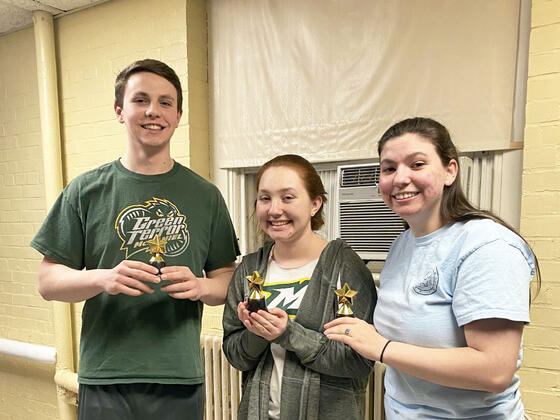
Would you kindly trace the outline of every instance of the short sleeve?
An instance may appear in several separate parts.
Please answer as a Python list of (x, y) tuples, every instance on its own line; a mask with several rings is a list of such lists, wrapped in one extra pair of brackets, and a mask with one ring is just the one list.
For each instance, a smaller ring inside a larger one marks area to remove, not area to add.
[(237, 239), (233, 225), (226, 205), (220, 193), (216, 191), (217, 197), (213, 214), (212, 226), (210, 243), (207, 260), (204, 269), (206, 272), (218, 269), (236, 260), (236, 258), (240, 253)]
[(520, 249), (504, 240), (498, 239), (481, 246), (468, 255), (459, 266), (458, 271), (452, 306), (458, 325), (462, 326), (478, 319), (498, 318), (529, 323), (529, 287), (533, 274), (530, 264)]
[(54, 260), (71, 268), (78, 269), (84, 268), (84, 238), (82, 222), (74, 206), (70, 204), (66, 195), (66, 189), (58, 198), (46, 218), (30, 245), (38, 251)]

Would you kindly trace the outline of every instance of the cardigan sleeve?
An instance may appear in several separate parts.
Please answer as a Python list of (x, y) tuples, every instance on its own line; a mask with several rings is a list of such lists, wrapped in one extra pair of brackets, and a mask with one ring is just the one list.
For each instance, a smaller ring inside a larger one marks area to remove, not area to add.
[(241, 371), (253, 370), (258, 364), (261, 358), (262, 353), (267, 350), (269, 343), (266, 339), (258, 336), (247, 330), (237, 315), (237, 307), (240, 302), (245, 300), (244, 289), (245, 276), (247, 271), (245, 258), (241, 264), (237, 267), (229, 286), (225, 303), (222, 322), (224, 334), (222, 347), (226, 357), (232, 366)]

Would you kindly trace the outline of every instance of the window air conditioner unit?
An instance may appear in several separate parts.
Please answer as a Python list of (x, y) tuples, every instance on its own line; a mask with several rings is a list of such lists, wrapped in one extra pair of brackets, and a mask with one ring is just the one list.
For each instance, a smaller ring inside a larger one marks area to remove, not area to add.
[(404, 221), (385, 205), (378, 188), (380, 168), (378, 163), (365, 164), (343, 165), (338, 167), (337, 174), (337, 193), (336, 197), (338, 201), (336, 206), (338, 231), (337, 235), (347, 242), (358, 254), (363, 260), (385, 260), (387, 254), (391, 245), (398, 235), (404, 231)]

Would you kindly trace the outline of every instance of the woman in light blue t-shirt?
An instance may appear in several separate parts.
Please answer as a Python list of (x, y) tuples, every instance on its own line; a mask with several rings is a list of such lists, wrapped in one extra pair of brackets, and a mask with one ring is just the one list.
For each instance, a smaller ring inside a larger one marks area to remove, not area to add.
[(491, 213), (473, 208), (460, 188), (458, 155), (445, 126), (427, 118), (414, 118), (399, 122), (387, 130), (378, 143), (381, 170), (379, 187), (385, 203), (408, 223), (409, 229), (399, 236), (392, 246), (381, 274), (379, 296), (374, 316), (374, 327), (357, 319), (343, 318), (327, 323), (325, 333), (330, 338), (347, 344), (366, 358), (388, 364), (385, 379), (385, 409), (387, 419), (469, 419), (516, 420), (525, 417), (516, 373), (521, 363), (523, 325), (529, 321), (529, 286), (535, 272), (540, 286), (538, 263), (529, 246), (509, 225)]

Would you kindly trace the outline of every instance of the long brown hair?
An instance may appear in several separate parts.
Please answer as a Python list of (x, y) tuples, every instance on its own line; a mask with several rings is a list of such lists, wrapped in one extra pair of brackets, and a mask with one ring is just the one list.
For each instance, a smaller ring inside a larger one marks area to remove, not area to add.
[[(491, 212), (474, 207), (467, 199), (461, 187), (459, 165), (459, 159), (457, 150), (446, 127), (434, 120), (429, 118), (416, 117), (400, 121), (389, 128), (382, 136), (378, 143), (378, 151), (379, 157), (385, 145), (389, 140), (407, 134), (416, 134), (430, 141), (435, 147), (437, 153), (443, 165), (447, 167), (451, 160), (456, 160), (458, 169), (456, 178), (450, 186), (444, 186), (440, 212), (445, 224), (485, 218), (493, 220), (514, 232), (519, 236), (530, 246), (520, 233), (501, 218)], [(540, 290), (541, 284), (541, 275), (538, 260), (533, 251), (535, 262), (535, 272), (537, 283), (537, 295)]]

